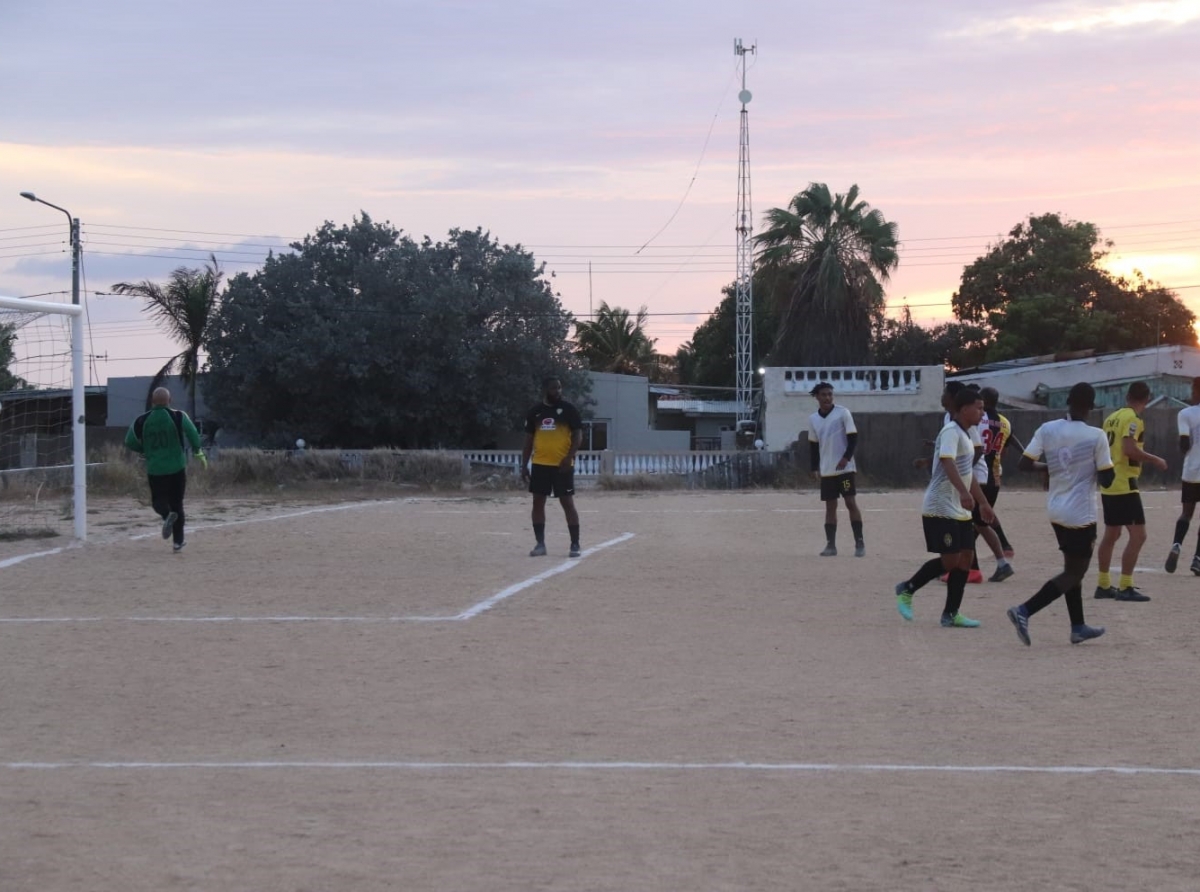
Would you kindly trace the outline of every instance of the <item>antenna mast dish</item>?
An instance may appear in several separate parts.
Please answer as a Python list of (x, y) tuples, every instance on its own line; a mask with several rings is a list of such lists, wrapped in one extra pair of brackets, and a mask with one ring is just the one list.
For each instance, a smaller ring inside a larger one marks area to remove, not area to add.
[(751, 246), (752, 219), (748, 115), (747, 106), (753, 96), (746, 87), (746, 55), (756, 53), (756, 44), (745, 48), (740, 38), (734, 40), (734, 53), (741, 59), (742, 75), (742, 88), (737, 97), (741, 103), (740, 122), (740, 145), (738, 178), (736, 286), (736, 383), (737, 421), (750, 420), (754, 416), (753, 401), (752, 324), (753, 299), (752, 294), (753, 258)]

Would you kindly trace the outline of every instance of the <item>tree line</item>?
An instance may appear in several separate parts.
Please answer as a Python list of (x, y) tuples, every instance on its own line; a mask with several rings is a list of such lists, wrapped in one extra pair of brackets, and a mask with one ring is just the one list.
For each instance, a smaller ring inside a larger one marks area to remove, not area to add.
[[(444, 240), (417, 239), (364, 213), (346, 225), (328, 222), (256, 271), (225, 278), (214, 256), (201, 268), (177, 267), (166, 282), (116, 283), (114, 292), (137, 297), (182, 349), (160, 369), (151, 387), (176, 370), (189, 385), (189, 411), (195, 416), (195, 379), (204, 370), (210, 419), (254, 437), (264, 445), (284, 445), (301, 436), (313, 445), (423, 447), (486, 446), (513, 429), (538, 393), (540, 379), (551, 372), (586, 407), (590, 370), (645, 375), (658, 382), (732, 388), (735, 380), (736, 285), (728, 284), (711, 315), (673, 355), (661, 354), (647, 332), (648, 312), (601, 304), (593, 319), (578, 320), (564, 308), (534, 254), (519, 245), (503, 245), (484, 230), (451, 230)], [(951, 300), (954, 321), (927, 328), (915, 323), (906, 307), (896, 319), (885, 316), (885, 285), (898, 264), (898, 227), (863, 200), (856, 185), (840, 194), (817, 182), (795, 195), (786, 207), (769, 209), (755, 243), (753, 339), (756, 365), (937, 365), (964, 368), (999, 360), (1085, 349), (1112, 351), (1163, 344), (1196, 345), (1195, 317), (1171, 291), (1139, 276), (1117, 277), (1102, 267), (1110, 247), (1095, 225), (1048, 214), (1026, 218), (964, 270)], [(15, 331), (0, 331), (0, 390), (19, 381), (9, 373)]]

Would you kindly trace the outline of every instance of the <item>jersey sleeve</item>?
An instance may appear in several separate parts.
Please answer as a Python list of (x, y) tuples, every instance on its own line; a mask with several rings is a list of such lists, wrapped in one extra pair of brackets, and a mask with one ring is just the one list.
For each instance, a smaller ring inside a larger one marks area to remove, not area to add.
[(956, 459), (958, 456), (957, 432), (952, 427), (947, 426), (939, 433), (936, 445), (936, 454), (938, 458), (947, 458)]
[(1104, 432), (1097, 430), (1097, 434), (1094, 439), (1095, 443), (1094, 450), (1094, 458), (1097, 470), (1102, 471), (1108, 469), (1113, 468), (1113, 463), (1109, 446)]
[(846, 434), (857, 434), (857, 429), (854, 422), (852, 414), (849, 410), (843, 408), (844, 429)]
[(581, 430), (583, 426), (582, 416), (577, 407), (571, 404), (568, 411), (564, 413), (565, 420), (569, 428), (572, 432)]
[(1183, 409), (1177, 415), (1177, 429), (1179, 437), (1191, 437), (1190, 425)]
[[(1037, 461), (1042, 455), (1044, 451), (1042, 440), (1042, 435), (1043, 427), (1039, 426), (1025, 448), (1023, 455), (1033, 461)], [(1107, 457), (1107, 442), (1105, 439), (1105, 449)]]
[(535, 408), (529, 411), (525, 417), (524, 430), (526, 434), (534, 434), (537, 429), (537, 409)]

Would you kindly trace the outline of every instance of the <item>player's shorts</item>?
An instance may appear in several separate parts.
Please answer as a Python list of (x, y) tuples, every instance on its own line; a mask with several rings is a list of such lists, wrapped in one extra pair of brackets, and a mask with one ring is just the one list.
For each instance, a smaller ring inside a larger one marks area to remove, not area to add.
[(1078, 528), (1067, 527), (1052, 523), (1052, 527), (1059, 545), (1059, 549), (1066, 555), (1091, 558), (1097, 534), (1097, 526), (1093, 524)]
[(564, 471), (559, 466), (532, 464), (530, 472), (529, 492), (536, 495), (549, 496), (560, 499), (566, 496), (574, 496), (573, 469)]
[[(990, 505), (994, 507), (999, 488), (995, 486), (990, 486), (981, 484), (980, 489)], [(985, 526), (989, 525), (983, 521), (980, 510), (980, 505), (977, 501), (972, 510), (972, 521), (975, 526)]]
[(1111, 527), (1139, 525), (1145, 525), (1145, 515), (1139, 492), (1125, 494), (1113, 495), (1101, 495), (1104, 524)]
[(937, 554), (951, 554), (974, 549), (975, 536), (972, 520), (959, 520), (944, 517), (922, 516), (925, 537), (928, 551)]
[(1200, 482), (1194, 482), (1182, 481), (1182, 496), (1181, 501), (1185, 504), (1200, 502)]
[(833, 476), (821, 476), (820, 483), (821, 502), (835, 501), (840, 497), (851, 497), (856, 495), (855, 478), (854, 471)]
[(1000, 489), (999, 484), (994, 482), (981, 485), (981, 490), (990, 505), (995, 507)]

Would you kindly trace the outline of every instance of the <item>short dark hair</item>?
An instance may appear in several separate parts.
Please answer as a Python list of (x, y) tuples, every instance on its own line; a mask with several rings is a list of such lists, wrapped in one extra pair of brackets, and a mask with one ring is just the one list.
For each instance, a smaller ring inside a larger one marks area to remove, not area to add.
[(964, 387), (954, 397), (954, 405), (955, 411), (959, 410), (964, 407), (979, 402), (981, 398), (978, 392), (970, 388)]
[(1067, 405), (1070, 407), (1090, 411), (1095, 407), (1095, 391), (1091, 384), (1084, 382), (1079, 382), (1072, 387), (1067, 397)]
[(1130, 384), (1127, 393), (1127, 400), (1140, 402), (1151, 398), (1151, 391), (1147, 383), (1143, 381), (1137, 381)]
[(954, 380), (946, 382), (944, 391), (947, 395), (956, 396), (959, 392), (963, 390), (966, 385), (962, 382), (957, 380)]
[(557, 375), (548, 375), (542, 379), (542, 387), (543, 391), (547, 390), (552, 382), (557, 382), (561, 384), (561, 378)]
[(819, 391), (826, 389), (833, 390), (833, 385), (826, 381), (819, 381), (810, 391), (810, 395), (816, 396)]
[(981, 397), (985, 403), (993, 405), (998, 401), (999, 397), (998, 390), (989, 386), (981, 388), (979, 392)]

